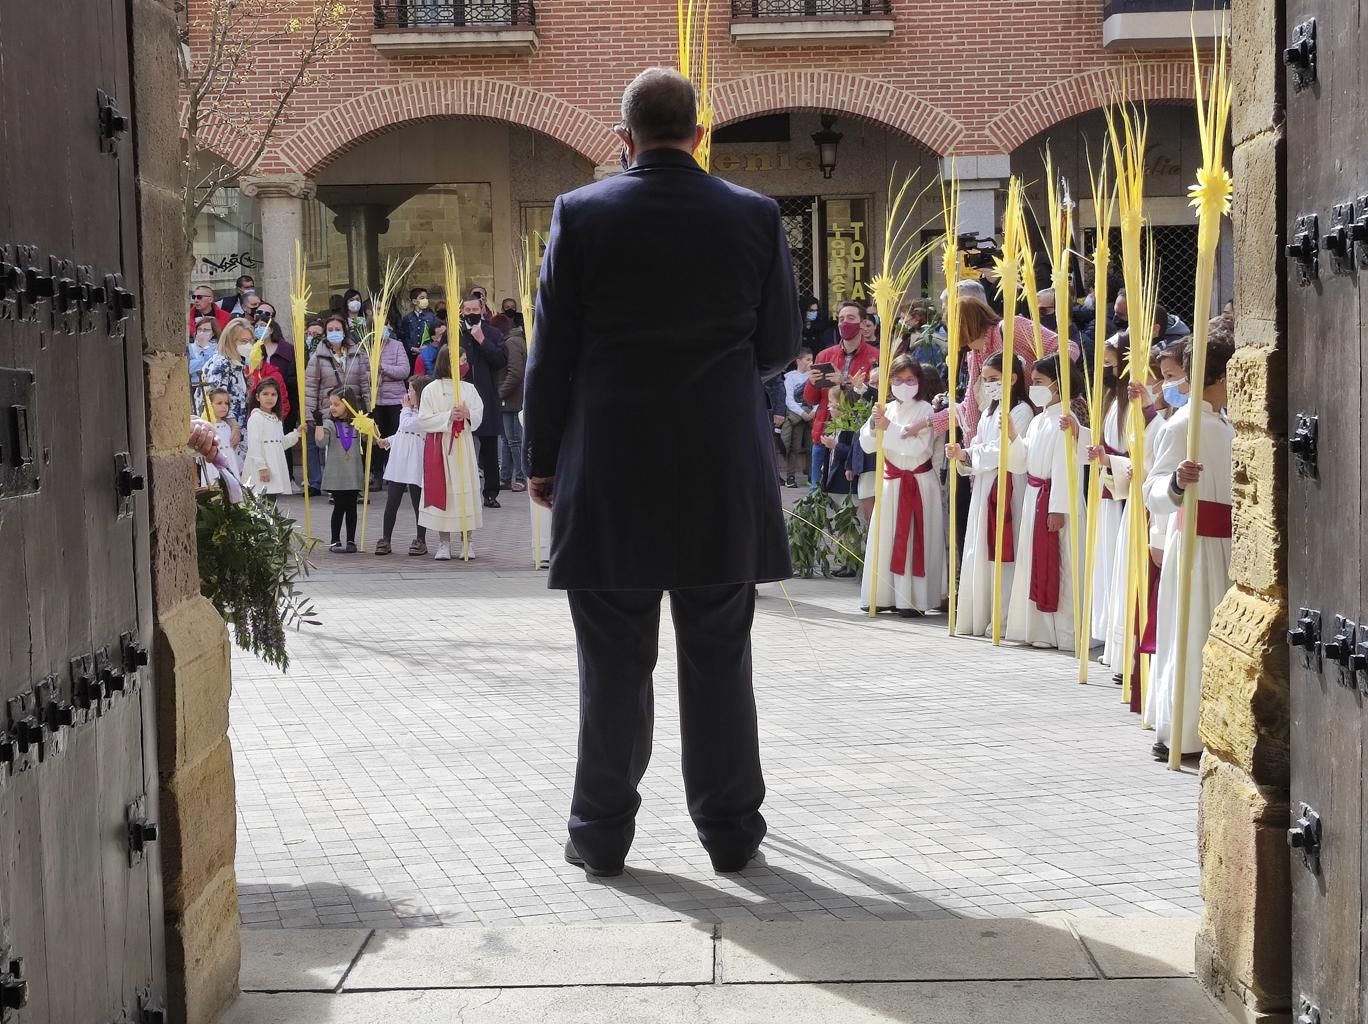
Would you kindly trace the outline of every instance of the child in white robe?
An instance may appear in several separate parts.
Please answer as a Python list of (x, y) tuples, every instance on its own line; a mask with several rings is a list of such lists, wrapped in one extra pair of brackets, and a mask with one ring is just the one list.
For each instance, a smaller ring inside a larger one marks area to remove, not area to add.
[[(477, 461), (472, 436), (483, 420), (484, 406), (475, 386), (461, 379), (458, 391), (452, 379), (451, 346), (447, 346), (438, 354), (432, 382), (425, 387), (420, 400), (418, 426), (426, 433), (423, 458), (424, 476), (422, 501), (418, 519), (420, 525), (440, 534), (434, 560), (451, 560), (451, 534), (460, 533), (465, 543), (464, 556), (474, 557), (473, 549), (469, 547), (469, 534), (482, 526), (481, 496)], [(461, 350), (459, 376), (464, 377), (469, 370), (465, 354)]]
[[(991, 635), (993, 623), (993, 581), (995, 572), (997, 485), (1003, 392), (1001, 351), (988, 358), (980, 375), (987, 409), (968, 448), (955, 444), (946, 446), (946, 454), (959, 474), (972, 477), (972, 490), (956, 604), (956, 635)], [(1025, 489), (1025, 474), (1008, 474), (1011, 493), (1006, 514), (1002, 563), (1002, 612), (1004, 624), (1013, 577), (1014, 554), (1020, 534), (1018, 527)], [(1017, 433), (1024, 434), (1037, 410), (1028, 402), (1024, 366), (1019, 357), (1013, 357), (1016, 364), (1007, 393), (1011, 416)]]
[[(426, 436), (418, 421), (421, 396), (431, 378), (416, 375), (409, 378), (401, 409), (397, 430), (390, 437), (381, 439), (378, 445), (389, 452), (383, 476), (386, 486), (386, 503), (383, 516), (383, 533), (375, 548), (375, 556), (388, 556), (392, 550), (392, 537), (398, 514), (406, 496), (410, 499), (416, 519), (419, 515), (423, 478), (423, 455)], [(426, 555), (426, 528), (419, 522), (416, 535), (408, 550), (410, 556)]]
[[(230, 416), (231, 404), (231, 395), (225, 388), (213, 388), (206, 396), (206, 420), (211, 421), (220, 451), (224, 457), (227, 469), (240, 480), (241, 472), (237, 449), (241, 438), (240, 425)], [(221, 474), (217, 467), (206, 462), (202, 466), (201, 476), (204, 486), (218, 484)]]
[[(1233, 427), (1223, 413), (1227, 397), (1226, 367), (1234, 351), (1233, 339), (1214, 333), (1209, 341), (1203, 392), (1167, 420), (1157, 439), (1154, 463), (1145, 483), (1146, 505), (1157, 513), (1170, 514), (1158, 598), (1157, 648), (1153, 663), (1151, 698), (1158, 737), (1152, 752), (1157, 759), (1168, 760), (1170, 745), (1176, 742), (1184, 755), (1201, 753), (1199, 718), (1202, 683), (1202, 651), (1216, 607), (1230, 586)], [(1196, 490), (1198, 524), (1192, 563), (1186, 651), (1177, 650), (1183, 496), (1187, 489)], [(1177, 666), (1180, 656), (1186, 665), (1181, 736), (1173, 737)], [(1197, 463), (1187, 460), (1188, 432), (1195, 416), (1201, 416), (1200, 455)], [(1191, 374), (1191, 342), (1184, 352), (1184, 368)]]
[(907, 354), (894, 359), (890, 368), (891, 399), (886, 409), (877, 407), (859, 434), (862, 450), (874, 456), (882, 433), (885, 464), (883, 497), (880, 503), (877, 551), (872, 529), (866, 547), (861, 588), (861, 608), (866, 611), (870, 604), (871, 576), (877, 556), (877, 610), (895, 610), (904, 617), (914, 617), (939, 609), (945, 594), (946, 538), (939, 477), (933, 470), (934, 436), (931, 424), (933, 410), (926, 397), (935, 393), (932, 375)]
[[(1120, 541), (1120, 525), (1128, 494), (1103, 462), (1101, 477), (1102, 490), (1093, 558), (1091, 621), (1091, 644), (1102, 644), (1106, 639), (1113, 592), (1116, 582), (1116, 561), (1118, 549), (1125, 551)], [(1104, 397), (1103, 436), (1093, 450), (1096, 455), (1126, 456), (1128, 452), (1128, 425), (1129, 409), (1128, 380), (1124, 371), (1129, 351), (1129, 335), (1124, 330), (1108, 341), (1104, 353)]]
[[(1080, 552), (1082, 547), (1082, 495), (1080, 453), (1086, 453), (1088, 435), (1075, 416), (1061, 405), (1060, 358), (1053, 354), (1035, 363), (1031, 375), (1030, 402), (1042, 410), (1030, 423), (1024, 434), (1013, 434), (1007, 463), (1012, 472), (1025, 474), (1026, 484), (1005, 635), (1008, 640), (1038, 647), (1075, 651), (1073, 562), (1068, 517), (1078, 523)], [(1083, 395), (1084, 384), (1081, 372), (1069, 363), (1071, 397)], [(1071, 503), (1070, 474), (1076, 479)]]
[(247, 455), (243, 466), (244, 472), (243, 482), (257, 493), (269, 496), (274, 500), (275, 496), (292, 494), (293, 490), (285, 452), (299, 441), (300, 434), (298, 429), (285, 433), (278, 412), (281, 397), (278, 383), (275, 378), (265, 377), (259, 381), (250, 398), (247, 434)]

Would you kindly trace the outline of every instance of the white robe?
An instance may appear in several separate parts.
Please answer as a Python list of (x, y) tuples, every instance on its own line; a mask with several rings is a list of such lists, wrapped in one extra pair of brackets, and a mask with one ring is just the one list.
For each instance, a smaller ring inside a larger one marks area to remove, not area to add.
[[(238, 480), (243, 479), (237, 451), (231, 444), (231, 427), (226, 421), (219, 420), (212, 423), (219, 448), (219, 452), (223, 455), (229, 470)], [(221, 473), (215, 465), (205, 460), (202, 464), (202, 478), (205, 486), (217, 484), (221, 478)]]
[[(1039, 488), (1027, 481), (1020, 516), (1020, 532), (1017, 536), (1016, 561), (1008, 606), (1005, 638), (1012, 641), (1073, 652), (1075, 643), (1072, 559), (1069, 524), (1053, 536), (1060, 549), (1060, 585), (1058, 609), (1054, 612), (1042, 612), (1030, 596)], [(1075, 493), (1077, 501), (1071, 505), (1068, 475), (1081, 472), (1080, 451), (1085, 461), (1089, 437), (1085, 428), (1077, 439), (1059, 429), (1062, 407), (1058, 402), (1033, 418), (1025, 433), (1020, 435), (1009, 445), (1008, 466), (1015, 473), (1051, 481), (1047, 512), (1073, 516), (1078, 525), (1080, 550), (1083, 546), (1082, 493), (1081, 478)]]
[[(1111, 472), (1105, 470), (1101, 475), (1101, 484), (1115, 496), (1109, 499), (1104, 492), (1101, 498), (1095, 544), (1092, 578), (1091, 635), (1093, 644), (1105, 642), (1112, 598), (1114, 565), (1118, 544), (1120, 521), (1125, 507), (1126, 491), (1118, 487)], [(1128, 451), (1127, 435), (1122, 423), (1122, 429), (1118, 429), (1117, 416), (1119, 406), (1114, 402), (1104, 416), (1103, 443), (1123, 453)]]
[(422, 486), (423, 480), (423, 457), (425, 433), (419, 424), (419, 411), (407, 408), (402, 408), (397, 432), (386, 439), (391, 444), (383, 479), (388, 482)]
[[(1150, 700), (1159, 741), (1171, 746), (1177, 663), (1180, 525), (1179, 506), (1168, 490), (1173, 473), (1186, 457), (1189, 425), (1194, 406), (1191, 402), (1168, 419), (1157, 437), (1154, 462), (1145, 484), (1146, 505), (1156, 513), (1170, 515), (1158, 598), (1157, 649), (1151, 673)], [(1202, 683), (1202, 651), (1216, 607), (1229, 589), (1230, 538), (1197, 537), (1192, 573), (1181, 750), (1185, 754), (1201, 753), (1199, 718)], [(1199, 462), (1204, 468), (1197, 487), (1197, 500), (1232, 504), (1232, 447), (1235, 430), (1226, 418), (1203, 401)]]
[[(988, 530), (996, 531), (996, 518), (990, 523), (988, 498), (998, 470), (1000, 437), (1000, 409), (981, 418), (973, 443), (968, 448), (971, 460), (969, 466), (957, 461), (954, 468), (963, 475), (973, 476), (973, 485), (957, 596), (956, 635), (992, 635), (994, 561), (988, 550)], [(1012, 474), (1012, 496), (1009, 513), (1015, 552), (1020, 552), (1020, 516), (1025, 490), (1024, 474)], [(1005, 621), (1014, 575), (1014, 562), (1004, 562), (1002, 569), (1002, 613)], [(1011, 413), (1018, 435), (1024, 434), (1034, 416), (1033, 408), (1023, 404), (1015, 407)]]
[(462, 533), (477, 530), (482, 526), (481, 496), (473, 433), (483, 421), (484, 406), (476, 389), (471, 383), (461, 382), (460, 390), (461, 402), (469, 408), (471, 417), (453, 445), (451, 441), (450, 413), (455, 404), (452, 381), (448, 379), (433, 380), (424, 390), (420, 402), (418, 425), (426, 434), (441, 434), (441, 450), (445, 458), (446, 509), (429, 506), (426, 488), (420, 505), (419, 525), (443, 533)]
[[(249, 417), (247, 431), (247, 455), (243, 465), (243, 483), (260, 494), (288, 495), (294, 493), (284, 452), (299, 441), (298, 429), (285, 433), (280, 418), (258, 408), (253, 410)], [(262, 481), (259, 474), (263, 468), (269, 471), (270, 481)]]
[[(545, 509), (529, 499), (531, 540), (535, 568), (541, 568), (549, 563), (551, 543), (552, 510)], [(524, 422), (524, 412), (518, 413), (520, 424)]]
[[(940, 481), (933, 467), (914, 478), (921, 496), (924, 576), (912, 576), (914, 543), (910, 537), (902, 575), (895, 575), (889, 562), (893, 548), (902, 482), (886, 479), (879, 510), (878, 579), (877, 607), (915, 610), (925, 612), (938, 610), (945, 595), (946, 536)], [(906, 404), (890, 399), (887, 412), (892, 423), (884, 436), (885, 461), (901, 470), (914, 470), (932, 460), (936, 439), (929, 421), (934, 413), (929, 403), (918, 400)], [(870, 580), (872, 560), (875, 556), (872, 530), (865, 551), (860, 603), (866, 609), (870, 604)], [(866, 422), (858, 436), (863, 451), (873, 454), (877, 451), (878, 437), (871, 421)], [(925, 428), (910, 437), (902, 437), (902, 428), (919, 418), (926, 420)]]
[[(1115, 671), (1124, 673), (1127, 621), (1133, 622), (1133, 616), (1127, 614), (1126, 605), (1128, 576), (1130, 569), (1130, 528), (1132, 509), (1128, 502), (1119, 521), (1111, 574), (1110, 598), (1104, 632), (1104, 649), (1101, 662)], [(1111, 456), (1111, 470), (1118, 493), (1128, 493), (1136, 468), (1132, 456)], [(1155, 440), (1166, 421), (1157, 414), (1147, 426), (1145, 433), (1145, 450), (1138, 474), (1142, 481), (1146, 479), (1153, 461)], [(1148, 602), (1148, 589), (1142, 591), (1141, 600)], [(1158, 571), (1151, 561), (1148, 571), (1152, 574)], [(1159, 547), (1163, 546), (1162, 538)]]

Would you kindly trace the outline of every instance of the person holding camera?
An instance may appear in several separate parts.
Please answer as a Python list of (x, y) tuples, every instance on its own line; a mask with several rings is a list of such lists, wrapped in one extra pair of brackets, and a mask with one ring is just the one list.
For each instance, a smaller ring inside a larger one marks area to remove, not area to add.
[(862, 322), (866, 311), (860, 303), (848, 300), (839, 306), (836, 327), (840, 340), (834, 345), (821, 351), (808, 375), (808, 382), (804, 389), (802, 403), (818, 410), (812, 421), (811, 435), (813, 442), (809, 485), (813, 491), (822, 486), (836, 438), (825, 431), (830, 414), (826, 391), (833, 387), (849, 385), (860, 394), (867, 390), (871, 372), (878, 365), (879, 349), (863, 340)]
[[(488, 308), (482, 294), (473, 294), (461, 304), (460, 351), (464, 352), (470, 368), (469, 381), (476, 389), (486, 410), (496, 410), (501, 408), (495, 372), (507, 368), (508, 356), (503, 334), (487, 319)], [(500, 488), (499, 448), (502, 435), (502, 417), (491, 413), (474, 429), (474, 438), (482, 481), (483, 507), (489, 509), (501, 508), (497, 498)]]

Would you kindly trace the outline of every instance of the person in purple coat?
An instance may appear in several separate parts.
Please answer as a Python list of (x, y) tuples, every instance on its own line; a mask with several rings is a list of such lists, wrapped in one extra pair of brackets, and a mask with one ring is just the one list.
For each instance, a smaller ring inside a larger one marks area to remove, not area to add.
[[(400, 415), (411, 372), (411, 366), (406, 346), (394, 333), (387, 324), (383, 329), (383, 341), (381, 349), (378, 382), (373, 417), (383, 437), (392, 437), (398, 429)], [(388, 458), (388, 451), (377, 446), (373, 459), (373, 481), (382, 481)]]

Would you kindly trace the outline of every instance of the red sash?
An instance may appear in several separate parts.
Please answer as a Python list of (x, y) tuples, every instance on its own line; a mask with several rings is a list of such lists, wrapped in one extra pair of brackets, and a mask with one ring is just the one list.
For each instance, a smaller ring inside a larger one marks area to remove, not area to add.
[(1027, 475), (1028, 484), (1037, 488), (1032, 541), (1032, 560), (1029, 598), (1041, 612), (1053, 613), (1058, 611), (1061, 585), (1061, 567), (1060, 536), (1048, 531), (1049, 504), (1052, 487), (1051, 479)]
[[(995, 475), (988, 497), (987, 538), (988, 557), (993, 561), (997, 560), (996, 530), (998, 501), (998, 481)], [(1013, 476), (1009, 472), (1007, 476), (1006, 498), (1008, 505), (1004, 521), (1002, 562), (1007, 563), (1014, 562), (1013, 524), (1010, 505), (1013, 491)]]
[(429, 432), (425, 435), (423, 453), (423, 506), (446, 510), (447, 504), (446, 465), (441, 443), (442, 434)]
[[(1205, 538), (1230, 539), (1233, 533), (1232, 514), (1232, 505), (1211, 501), (1198, 500), (1197, 536)], [(1183, 524), (1183, 510), (1179, 509), (1177, 520), (1178, 529), (1181, 529)]]
[(899, 498), (890, 569), (895, 576), (903, 576), (906, 572), (909, 537), (912, 543), (912, 575), (916, 577), (926, 576), (923, 522), (924, 511), (921, 492), (916, 477), (931, 470), (933, 463), (929, 460), (913, 470), (902, 470), (886, 460), (884, 470), (885, 480), (899, 482)]

